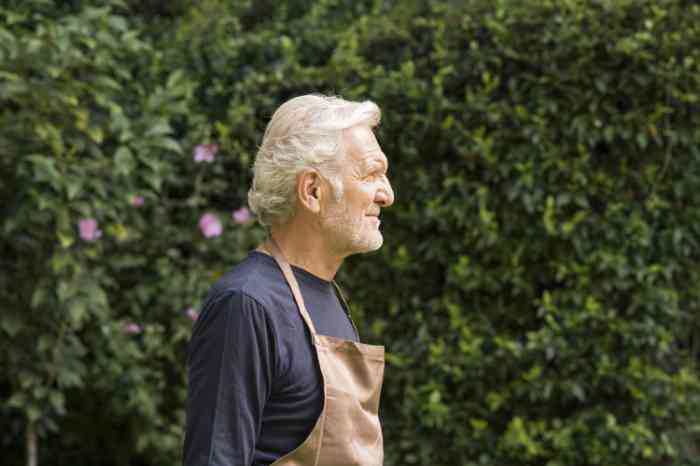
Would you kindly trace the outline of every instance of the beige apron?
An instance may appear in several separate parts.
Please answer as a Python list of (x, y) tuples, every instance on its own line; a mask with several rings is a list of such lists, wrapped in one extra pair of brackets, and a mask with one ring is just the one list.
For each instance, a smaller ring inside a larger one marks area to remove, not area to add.
[[(311, 433), (299, 447), (274, 462), (272, 466), (383, 466), (383, 439), (378, 414), (378, 409), (384, 370), (384, 347), (364, 344), (328, 336), (318, 335), (306, 308), (296, 279), (290, 266), (273, 240), (264, 245), (266, 251), (274, 257), (291, 289), (299, 311), (309, 329), (317, 355), (324, 386), (324, 404), (320, 415)], [(341, 298), (347, 310), (347, 305), (341, 293)]]

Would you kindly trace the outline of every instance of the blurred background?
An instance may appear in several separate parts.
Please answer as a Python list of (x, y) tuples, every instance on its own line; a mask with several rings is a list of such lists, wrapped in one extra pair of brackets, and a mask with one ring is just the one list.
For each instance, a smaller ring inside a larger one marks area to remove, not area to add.
[(365, 342), (386, 344), (388, 362), (381, 411), (385, 433), (386, 466), (470, 466), (699, 465), (700, 389), (698, 374), (700, 265), (700, 6), (692, 0), (199, 0), (3, 0), (0, 9), (0, 448), (3, 466), (162, 466), (179, 464), (183, 438), (187, 340), (208, 287), (265, 236), (245, 206), (251, 165), (266, 123), (277, 106), (290, 97), (315, 92), (375, 102), (384, 110), (378, 138), (389, 159), (397, 203), (383, 215), (384, 247), (377, 253), (349, 259), (339, 274)]

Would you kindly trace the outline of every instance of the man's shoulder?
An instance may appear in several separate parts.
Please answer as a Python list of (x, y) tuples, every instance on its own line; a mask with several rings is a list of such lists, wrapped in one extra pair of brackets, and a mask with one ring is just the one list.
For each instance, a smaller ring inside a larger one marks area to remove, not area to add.
[(211, 288), (206, 301), (213, 302), (234, 297), (254, 301), (264, 308), (269, 309), (274, 307), (277, 295), (284, 291), (283, 287), (287, 285), (273, 258), (258, 252), (251, 252), (247, 257), (222, 276)]

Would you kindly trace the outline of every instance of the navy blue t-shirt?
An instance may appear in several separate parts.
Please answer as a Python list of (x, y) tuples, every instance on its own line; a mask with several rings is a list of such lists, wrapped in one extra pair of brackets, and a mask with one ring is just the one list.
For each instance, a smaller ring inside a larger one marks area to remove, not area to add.
[[(251, 252), (246, 259), (224, 276), (212, 287), (193, 330), (189, 348), (189, 370), (186, 433), (183, 457), (185, 466), (267, 466), (302, 443), (315, 425), (323, 405), (323, 389), (321, 375), (309, 332), (299, 312), (290, 289), (274, 259), (260, 252)], [(358, 337), (336, 294), (333, 284), (297, 267), (292, 268), (317, 333), (357, 341)]]

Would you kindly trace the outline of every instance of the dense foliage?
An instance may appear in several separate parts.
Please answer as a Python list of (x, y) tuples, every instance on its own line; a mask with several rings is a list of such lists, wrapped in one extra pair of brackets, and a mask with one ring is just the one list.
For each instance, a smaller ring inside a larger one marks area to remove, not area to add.
[(384, 1), (86, 1), (14, 0), (0, 7), (0, 408), (3, 464), (21, 464), (27, 436), (38, 435), (40, 465), (171, 465), (179, 462), (184, 412), (186, 343), (196, 310), (210, 284), (265, 236), (244, 208), (252, 158), (267, 120), (278, 104), (292, 96), (314, 91), (376, 101), (384, 111), (379, 139), (389, 159), (397, 203), (382, 216), (386, 243), (378, 254), (350, 258), (340, 274), (365, 339), (387, 345), (388, 363), (382, 403), (387, 465), (619, 465), (700, 464), (695, 448), (700, 396), (697, 368), (700, 232), (700, 6), (683, 0), (558, 1), (554, 0)]

